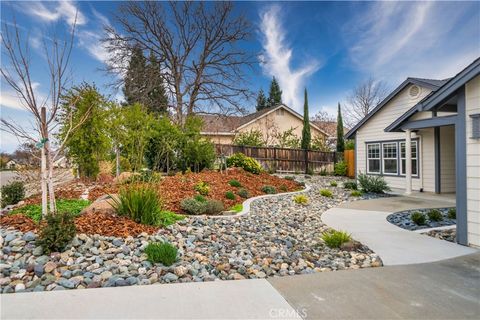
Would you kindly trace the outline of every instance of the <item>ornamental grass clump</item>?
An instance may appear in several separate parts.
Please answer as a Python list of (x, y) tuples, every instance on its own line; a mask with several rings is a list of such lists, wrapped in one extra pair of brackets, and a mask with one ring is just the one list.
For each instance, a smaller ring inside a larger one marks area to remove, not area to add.
[(320, 189), (320, 194), (325, 197), (333, 198), (333, 194), (331, 190), (326, 189), (322, 189), (321, 191)]
[(14, 181), (12, 182), (7, 184), (1, 187), (1, 193), (0, 191), (1, 197), (1, 207), (4, 207), (8, 205), (12, 205), (17, 203), (21, 201), (25, 196), (25, 190), (24, 183), (20, 181)]
[(418, 211), (412, 213), (410, 217), (413, 222), (418, 225), (425, 225), (426, 223), (426, 218), (424, 214)]
[(331, 230), (327, 231), (322, 234), (322, 239), (328, 247), (333, 248), (338, 248), (343, 244), (349, 241), (351, 241), (351, 236), (347, 233), (343, 231)]
[(362, 190), (366, 193), (375, 193), (380, 194), (385, 193), (385, 192), (390, 190), (390, 188), (387, 183), (382, 176), (371, 176), (364, 174), (359, 174), (358, 177), (358, 182)]
[(357, 190), (353, 190), (350, 194), (351, 195), (349, 196), (358, 197), (362, 196), (362, 192)]
[(262, 187), (261, 191), (266, 194), (276, 194), (277, 192), (275, 187), (268, 185)]
[(76, 233), (76, 228), (74, 222), (74, 217), (71, 213), (65, 212), (59, 212), (55, 214), (48, 214), (45, 216), (46, 224), (40, 231), (39, 237), (36, 242), (37, 245), (42, 246), (44, 252), (48, 254), (52, 252), (62, 252), (75, 235)]
[(242, 188), (240, 189), (239, 189), (237, 193), (240, 197), (245, 199), (249, 197), (249, 193), (247, 189)]
[(355, 190), (357, 190), (357, 183), (353, 181), (346, 181), (348, 182), (344, 182), (343, 185), (344, 189)]
[(177, 259), (177, 248), (171, 244), (167, 242), (151, 242), (145, 247), (144, 251), (147, 255), (147, 260), (153, 263), (161, 263), (166, 266), (172, 265)]
[(448, 211), (448, 215), (447, 215), (449, 219), (456, 219), (456, 208), (450, 208)]
[(230, 186), (235, 187), (240, 187), (242, 186), (240, 182), (237, 180), (233, 179), (228, 182)]
[(194, 188), (200, 195), (206, 196), (209, 194), (210, 190), (210, 186), (205, 182), (201, 181), (197, 183)]
[(337, 187), (338, 183), (335, 181), (331, 181), (330, 184), (330, 186), (335, 187)]
[(294, 196), (293, 201), (297, 204), (305, 205), (309, 203), (308, 202), (309, 200), (307, 196), (302, 194), (303, 195), (298, 195)]
[(435, 209), (430, 209), (427, 214), (430, 221), (434, 221), (436, 222), (441, 221), (443, 220), (443, 216), (439, 210)]
[(224, 211), (224, 206), (222, 202), (217, 200), (206, 199), (205, 201), (199, 201), (194, 198), (188, 198), (182, 200), (180, 204), (182, 210), (190, 215), (200, 215), (205, 214), (212, 215), (216, 215)]
[(225, 194), (225, 198), (231, 200), (235, 200), (235, 194), (231, 191), (227, 191)]

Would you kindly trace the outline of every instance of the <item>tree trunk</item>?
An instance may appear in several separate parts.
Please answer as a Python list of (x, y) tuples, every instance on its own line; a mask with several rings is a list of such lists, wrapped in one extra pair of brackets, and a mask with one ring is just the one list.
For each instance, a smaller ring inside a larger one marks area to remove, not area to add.
[(116, 177), (119, 177), (120, 173), (120, 150), (118, 144), (116, 147)]
[[(54, 160), (52, 157), (52, 153), (50, 149), (50, 144), (48, 140), (45, 142), (45, 146), (48, 169), (48, 175), (47, 182), (49, 194), (50, 213), (56, 213), (56, 205), (54, 189), (53, 175), (54, 167)], [(46, 138), (48, 139), (48, 135)]]
[[(41, 149), (41, 179), (42, 201), (42, 216), (46, 216), (48, 211), (47, 186), (47, 166), (46, 145), (44, 144)], [(41, 135), (43, 140), (46, 130), (46, 108), (42, 106), (41, 111), (41, 126), (42, 130)]]

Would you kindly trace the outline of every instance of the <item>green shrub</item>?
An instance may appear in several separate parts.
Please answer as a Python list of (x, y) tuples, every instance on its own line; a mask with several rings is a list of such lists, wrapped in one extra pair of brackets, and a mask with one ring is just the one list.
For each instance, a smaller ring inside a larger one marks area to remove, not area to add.
[(177, 248), (171, 244), (166, 242), (160, 243), (162, 242), (151, 242), (145, 247), (144, 251), (147, 255), (147, 259), (152, 263), (161, 263), (166, 266), (172, 265), (177, 259)]
[(325, 232), (322, 234), (322, 238), (326, 245), (331, 248), (338, 248), (343, 244), (349, 241), (351, 241), (351, 236), (347, 233), (343, 231), (332, 230)]
[(194, 188), (200, 195), (206, 196), (208, 195), (210, 190), (210, 186), (205, 182), (201, 181), (197, 183)]
[(261, 191), (266, 194), (276, 194), (277, 192), (275, 187), (268, 185), (266, 185), (262, 187)]
[[(68, 212), (74, 216), (78, 216), (82, 210), (88, 206), (91, 202), (87, 200), (81, 199), (60, 199), (56, 201), (56, 206), (57, 212)], [(27, 205), (14, 210), (13, 210), (11, 214), (22, 214), (30, 218), (34, 221), (38, 223), (42, 218), (42, 206), (39, 204), (30, 204), (32, 205)]]
[(293, 200), (294, 200), (295, 203), (299, 204), (304, 205), (308, 204), (308, 200), (309, 200), (307, 196), (302, 194), (303, 195), (298, 195), (294, 196)]
[(204, 196), (200, 195), (195, 195), (194, 198), (196, 201), (202, 202), (206, 202), (207, 200)]
[(171, 211), (163, 210), (164, 211), (160, 211), (157, 215), (157, 225), (159, 226), (166, 227), (170, 225), (174, 224), (178, 221), (182, 220), (186, 217), (185, 216), (177, 214)]
[(240, 189), (239, 189), (237, 193), (240, 197), (245, 199), (249, 197), (249, 193), (247, 189), (242, 188)]
[(235, 200), (235, 194), (231, 191), (227, 191), (225, 194), (225, 198), (231, 200)]
[(233, 187), (240, 187), (242, 186), (240, 182), (237, 180), (233, 179), (229, 181), (229, 185)]
[(367, 193), (384, 193), (385, 191), (389, 191), (390, 189), (387, 183), (382, 176), (371, 176), (364, 174), (359, 174), (358, 177), (358, 182), (362, 190)]
[(344, 189), (357, 190), (357, 183), (353, 181), (346, 181), (348, 182), (344, 182), (343, 185)]
[(340, 161), (334, 165), (334, 174), (337, 176), (346, 176), (347, 172), (347, 163), (343, 161)]
[(325, 197), (333, 198), (333, 195), (332, 191), (331, 191), (327, 189), (322, 189), (321, 191), (320, 189), (320, 194)]
[(358, 197), (362, 196), (362, 192), (357, 190), (353, 190), (350, 195), (354, 197)]
[(427, 214), (430, 221), (441, 221), (443, 220), (443, 216), (439, 210), (435, 209), (430, 209)]
[(287, 186), (283, 185), (280, 185), (279, 190), (282, 192), (287, 192), (288, 190)]
[(451, 219), (456, 219), (456, 208), (452, 208), (448, 210), (448, 218)]
[(243, 209), (243, 204), (237, 204), (233, 206), (230, 209), (230, 210), (235, 212), (237, 213), (242, 211)]
[(1, 187), (1, 207), (4, 207), (8, 205), (12, 205), (17, 203), (22, 200), (25, 196), (25, 190), (24, 183), (19, 181), (13, 181)]
[(295, 179), (293, 176), (285, 176), (284, 179), (292, 181)]
[(197, 215), (208, 214), (213, 215), (221, 213), (224, 209), (223, 203), (219, 201), (215, 200), (198, 201), (193, 198), (189, 198), (181, 201), (181, 206), (182, 210), (191, 215)]
[(76, 233), (76, 230), (74, 222), (74, 217), (71, 213), (65, 212), (61, 212), (54, 214), (47, 214), (45, 218), (46, 220), (46, 224), (40, 231), (36, 244), (42, 246), (44, 252), (48, 254), (52, 252), (62, 252), (70, 241), (72, 240)]
[(262, 167), (259, 162), (252, 158), (247, 156), (242, 153), (236, 153), (226, 159), (227, 166), (230, 167), (238, 167), (242, 168), (246, 171), (256, 174), (258, 174), (262, 171)]
[(345, 143), (345, 150), (354, 150), (355, 148), (355, 141), (351, 139), (350, 140), (346, 140)]
[(336, 181), (331, 181), (330, 184), (330, 186), (334, 187), (338, 187), (336, 186), (338, 185)]
[(413, 222), (418, 225), (425, 225), (426, 223), (426, 218), (424, 214), (420, 212), (416, 211), (417, 212), (412, 213), (410, 217)]
[(149, 225), (159, 225), (158, 217), (160, 212), (162, 209), (162, 204), (156, 192), (152, 187), (143, 185), (131, 185), (120, 190), (118, 199), (112, 198), (112, 206), (120, 216), (126, 216), (138, 223)]

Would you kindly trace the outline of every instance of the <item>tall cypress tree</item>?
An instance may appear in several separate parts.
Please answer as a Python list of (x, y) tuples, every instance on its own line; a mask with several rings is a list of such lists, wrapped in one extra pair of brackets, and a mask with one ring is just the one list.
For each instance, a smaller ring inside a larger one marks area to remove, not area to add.
[(304, 108), (303, 123), (302, 138), (301, 145), (302, 149), (310, 149), (311, 139), (310, 121), (309, 118), (308, 102), (307, 91), (305, 87), (304, 96)]
[(257, 99), (256, 110), (259, 111), (268, 107), (267, 102), (266, 96), (265, 95), (262, 89), (261, 88), (258, 94)]
[(273, 107), (277, 105), (282, 103), (282, 91), (275, 77), (273, 77), (270, 86), (268, 102), (268, 107)]
[(163, 78), (160, 71), (160, 64), (157, 59), (153, 52), (150, 52), (149, 61), (148, 65), (146, 67), (145, 82), (147, 85), (145, 95), (142, 100), (144, 105), (147, 109), (149, 111), (157, 115), (166, 113), (168, 106), (168, 99), (166, 95)]
[(343, 152), (345, 148), (344, 135), (344, 129), (340, 103), (338, 103), (338, 107), (337, 124), (337, 141), (336, 148), (337, 152)]
[(123, 92), (125, 97), (126, 103), (129, 105), (139, 102), (139, 97), (143, 96), (145, 92), (145, 86), (146, 60), (144, 56), (143, 52), (139, 46), (135, 46), (132, 51), (127, 71), (125, 75)]

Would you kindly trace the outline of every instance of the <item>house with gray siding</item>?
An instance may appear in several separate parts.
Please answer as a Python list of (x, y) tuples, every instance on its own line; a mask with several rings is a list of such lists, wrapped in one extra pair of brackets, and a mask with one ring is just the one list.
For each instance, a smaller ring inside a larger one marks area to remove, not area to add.
[(416, 78), (408, 78), (394, 90), (361, 121), (346, 134), (346, 138), (355, 140), (355, 172), (369, 175), (382, 175), (391, 187), (403, 189), (406, 195), (415, 192), (428, 192), (440, 194), (455, 194), (457, 210), (457, 242), (464, 245), (480, 247), (480, 57), (451, 78), (439, 80)]

